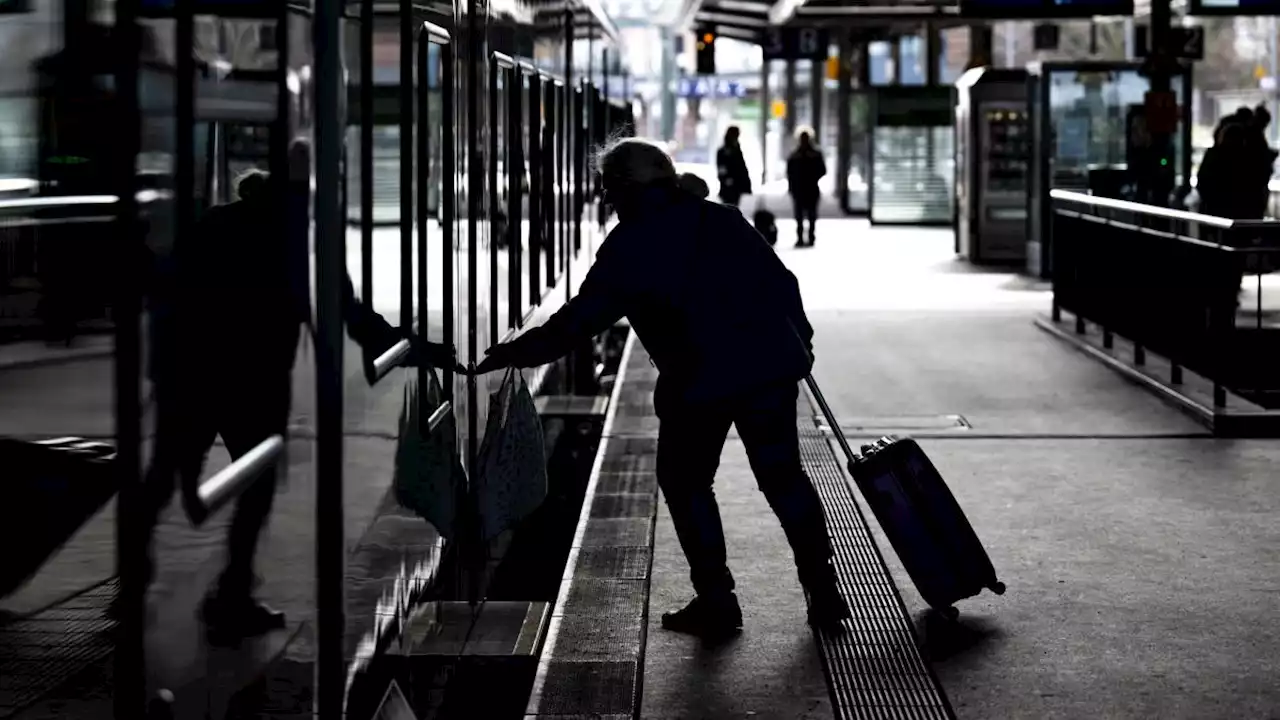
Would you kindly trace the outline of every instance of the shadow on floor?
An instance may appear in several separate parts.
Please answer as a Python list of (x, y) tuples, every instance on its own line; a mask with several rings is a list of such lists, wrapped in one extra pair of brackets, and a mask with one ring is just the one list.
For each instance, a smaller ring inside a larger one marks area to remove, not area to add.
[(949, 621), (931, 609), (915, 614), (914, 623), (927, 659), (931, 662), (941, 662), (984, 649), (1001, 640), (1003, 633), (995, 623), (987, 618), (961, 615), (956, 621)]

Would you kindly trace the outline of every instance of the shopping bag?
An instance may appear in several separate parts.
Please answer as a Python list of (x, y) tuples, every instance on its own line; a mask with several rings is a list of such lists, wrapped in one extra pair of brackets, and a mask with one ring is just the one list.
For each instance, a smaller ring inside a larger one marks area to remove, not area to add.
[(513, 526), (538, 508), (546, 497), (548, 484), (543, 429), (534, 401), (521, 372), (513, 368), (508, 370), (499, 389), (490, 396), (488, 421), (477, 460), (479, 522), (483, 540), (489, 540)]
[(429, 419), (443, 401), (443, 394), (433, 368), (422, 368), (427, 387), (419, 389), (416, 374), (410, 373), (405, 389), (405, 398), (400, 420), (394, 482), (397, 501), (404, 507), (413, 511), (432, 525), (446, 539), (454, 539), (459, 509), (466, 486), (466, 477), (458, 451), (453, 412), (448, 412), (434, 429), (428, 427)]

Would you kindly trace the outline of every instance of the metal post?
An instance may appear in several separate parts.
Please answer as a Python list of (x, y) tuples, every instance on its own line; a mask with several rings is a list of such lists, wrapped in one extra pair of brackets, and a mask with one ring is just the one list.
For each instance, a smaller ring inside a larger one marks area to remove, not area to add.
[(761, 162), (761, 185), (767, 182), (768, 159), (767, 144), (772, 102), (770, 84), (771, 74), (770, 70), (772, 62), (764, 59), (761, 66), (760, 91), (760, 108), (759, 127)]
[(1146, 359), (1145, 347), (1138, 343), (1134, 343), (1134, 365), (1141, 366), (1145, 365)]
[(663, 27), (660, 31), (662, 53), (661, 72), (661, 86), (660, 90), (662, 121), (661, 126), (662, 140), (671, 141), (675, 136), (675, 77), (675, 69), (674, 32), (668, 27)]
[[(137, 0), (118, 0), (113, 37), (114, 105), (111, 109), (115, 124), (110, 140), (113, 150), (111, 168), (116, 195), (115, 271), (115, 363), (114, 367), (116, 443), (117, 455), (113, 464), (119, 483), (116, 522), (116, 550), (122, 613), (115, 649), (113, 702), (115, 718), (140, 717), (146, 710), (145, 694), (144, 615), (145, 591), (143, 566), (145, 546), (141, 516), (142, 505), (141, 466), (141, 280), (135, 258), (142, 257), (136, 198), (136, 157), (140, 146), (137, 84), (140, 37)], [(192, 80), (178, 77), (179, 84)]]
[[(1171, 93), (1172, 89), (1172, 72), (1177, 66), (1177, 61), (1172, 54), (1171, 40), (1172, 20), (1170, 0), (1150, 0), (1150, 27), (1151, 49), (1148, 55), (1149, 62), (1147, 66), (1151, 92), (1155, 94)], [(1171, 153), (1173, 137), (1159, 122), (1150, 134), (1153, 151), (1160, 157), (1172, 158)], [(1153, 203), (1166, 204), (1172, 187), (1165, 187), (1167, 179), (1162, 173), (1150, 178), (1151, 188), (1148, 196)]]
[(840, 206), (845, 213), (850, 212), (848, 197), (848, 177), (851, 167), (851, 127), (852, 61), (853, 63), (852, 41), (849, 31), (839, 33), (838, 44), (837, 115), (836, 161), (835, 191)]
[(1221, 408), (1226, 407), (1227, 403), (1226, 390), (1219, 382), (1215, 381), (1213, 387), (1213, 400), (1215, 408)]
[(361, 292), (363, 304), (373, 310), (374, 278), (373, 273), (374, 171), (373, 154), (374, 132), (374, 90), (373, 67), (374, 0), (361, 0), (361, 18), (359, 26), (360, 100), (360, 198), (362, 283)]
[(313, 47), (331, 50), (315, 53), (315, 212), (317, 312), (316, 373), (317, 416), (316, 427), (316, 629), (315, 716), (320, 720), (340, 720), (343, 716), (345, 599), (344, 580), (346, 551), (343, 528), (343, 327), (341, 289), (346, 271), (345, 220), (341, 213), (339, 189), (343, 179), (340, 169), (345, 107), (341, 100), (342, 75), (339, 28), (343, 0), (316, 0), (313, 24)]
[(1183, 371), (1182, 366), (1176, 363), (1171, 363), (1171, 384), (1179, 385), (1183, 383)]
[(1109, 329), (1103, 329), (1103, 345), (1105, 349), (1112, 349), (1114, 344), (1114, 337), (1113, 332)]
[(407, 330), (413, 327), (413, 283), (414, 185), (413, 159), (414, 155), (414, 109), (416, 104), (414, 78), (414, 43), (415, 39), (412, 0), (400, 0), (400, 156), (398, 165), (400, 173), (400, 269), (400, 327)]
[(811, 108), (811, 118), (813, 133), (813, 140), (815, 144), (820, 143), (822, 137), (823, 117), (823, 98), (825, 91), (825, 62), (815, 61), (811, 62), (810, 82)]
[(1075, 320), (1075, 330), (1077, 334), (1086, 334), (1086, 323), (1084, 318), (1077, 313)]
[(795, 133), (797, 121), (795, 107), (797, 103), (796, 70), (796, 62), (792, 60), (785, 60), (784, 95), (785, 110), (784, 121), (784, 133), (780, 147), (783, 159), (787, 156), (792, 148), (792, 144)]

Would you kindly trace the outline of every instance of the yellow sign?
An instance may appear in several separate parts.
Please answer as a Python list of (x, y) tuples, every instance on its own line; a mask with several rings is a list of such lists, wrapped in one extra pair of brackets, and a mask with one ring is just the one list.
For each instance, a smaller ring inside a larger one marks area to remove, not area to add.
[(781, 100), (773, 100), (771, 108), (773, 118), (784, 118), (786, 115), (786, 103)]
[(829, 57), (826, 62), (826, 78), (830, 80), (838, 80), (839, 78), (840, 57)]
[(1265, 68), (1261, 65), (1257, 65), (1254, 70), (1254, 76), (1256, 80), (1260, 80), (1267, 76), (1267, 72)]

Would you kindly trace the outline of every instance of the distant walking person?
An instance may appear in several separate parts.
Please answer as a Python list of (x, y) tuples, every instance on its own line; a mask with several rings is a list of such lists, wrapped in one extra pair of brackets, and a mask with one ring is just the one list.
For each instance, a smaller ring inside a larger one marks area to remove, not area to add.
[(731, 126), (726, 132), (723, 145), (717, 152), (716, 160), (718, 177), (720, 182), (719, 197), (724, 203), (735, 207), (739, 205), (742, 196), (752, 194), (752, 184), (739, 142), (740, 132), (738, 126)]
[(509, 366), (532, 367), (552, 362), (570, 351), (580, 339), (601, 333), (625, 315), (660, 373), (653, 400), (661, 422), (656, 474), (689, 565), (696, 598), (683, 609), (663, 615), (664, 628), (714, 637), (732, 633), (743, 625), (712, 481), (731, 425), (737, 426), (759, 486), (782, 525), (792, 549), (803, 586), (810, 592), (810, 621), (823, 626), (850, 616), (837, 588), (822, 503), (801, 464), (797, 426), (798, 383), (811, 371), (813, 331), (803, 307), (797, 281), (739, 211), (700, 199), (681, 185), (670, 157), (655, 144), (629, 139), (606, 150), (601, 161), (602, 181), (609, 204), (617, 210), (620, 221), (603, 244), (577, 295), (544, 324), (509, 342), (492, 347), (475, 372), (483, 373)]
[(805, 246), (804, 222), (807, 217), (809, 222), (808, 246), (813, 246), (816, 239), (816, 222), (820, 196), (819, 181), (826, 173), (825, 161), (820, 150), (813, 144), (811, 132), (806, 129), (801, 131), (798, 137), (798, 145), (789, 158), (787, 164), (787, 173), (789, 192), (792, 197), (797, 228), (797, 246)]

